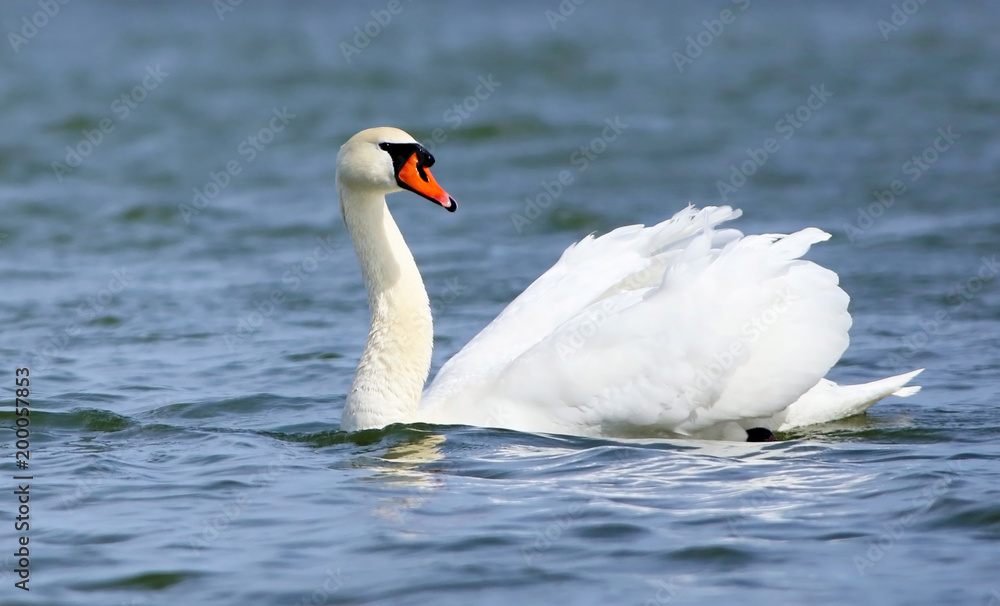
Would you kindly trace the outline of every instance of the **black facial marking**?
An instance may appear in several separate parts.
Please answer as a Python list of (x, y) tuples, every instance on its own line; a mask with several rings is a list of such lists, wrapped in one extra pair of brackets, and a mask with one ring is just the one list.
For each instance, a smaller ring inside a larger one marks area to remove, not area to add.
[(433, 166), (435, 160), (432, 154), (428, 150), (418, 143), (395, 143), (383, 142), (379, 144), (379, 148), (387, 152), (392, 159), (394, 171), (398, 183), (402, 186), (405, 186), (399, 179), (399, 173), (407, 161), (415, 154), (417, 155), (417, 170), (419, 175), (423, 181), (428, 182), (428, 178), (425, 169)]

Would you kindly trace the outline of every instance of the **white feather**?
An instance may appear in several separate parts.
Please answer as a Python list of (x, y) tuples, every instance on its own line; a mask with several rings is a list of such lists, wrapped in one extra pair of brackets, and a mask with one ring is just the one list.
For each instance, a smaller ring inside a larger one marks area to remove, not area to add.
[[(851, 318), (847, 312), (848, 296), (841, 290), (835, 273), (800, 258), (812, 244), (830, 238), (828, 234), (812, 227), (790, 235), (749, 236), (716, 226), (740, 214), (727, 207), (689, 208), (653, 227), (627, 226), (599, 238), (589, 237), (571, 248), (470, 343), (446, 363), (423, 396), (418, 417), (428, 421), (507, 427), (521, 430), (592, 435), (629, 436), (679, 434), (701, 437), (736, 437), (782, 413), (818, 383), (846, 349)], [(813, 397), (792, 410), (808, 409), (810, 414), (793, 414), (767, 427), (783, 430), (824, 417), (853, 414), (855, 393), (828, 391), (825, 398)]]

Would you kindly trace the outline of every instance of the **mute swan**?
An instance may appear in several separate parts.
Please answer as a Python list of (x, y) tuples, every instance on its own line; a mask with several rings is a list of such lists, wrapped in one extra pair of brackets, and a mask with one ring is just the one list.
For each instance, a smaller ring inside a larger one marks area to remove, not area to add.
[(718, 225), (741, 215), (729, 207), (686, 208), (657, 226), (624, 226), (595, 239), (592, 235), (569, 247), (558, 261), (503, 310), (498, 317), (444, 365), (431, 385), (422, 393), (431, 362), (433, 332), (429, 300), (417, 266), (387, 208), (384, 195), (407, 189), (453, 212), (458, 206), (430, 174), (435, 158), (403, 130), (385, 127), (365, 130), (348, 139), (337, 156), (337, 183), (341, 213), (352, 239), (370, 301), (371, 329), (342, 416), (341, 429), (352, 431), (413, 422), (483, 426), (537, 432), (616, 437), (669, 436), (737, 440), (774, 438), (769, 432), (830, 421), (859, 413), (887, 395), (913, 395), (920, 387), (904, 387), (920, 370), (861, 385), (840, 386), (823, 378), (848, 346), (848, 296), (839, 287), (836, 273), (800, 258), (812, 244), (829, 239), (829, 234), (811, 227), (789, 235), (745, 235)]

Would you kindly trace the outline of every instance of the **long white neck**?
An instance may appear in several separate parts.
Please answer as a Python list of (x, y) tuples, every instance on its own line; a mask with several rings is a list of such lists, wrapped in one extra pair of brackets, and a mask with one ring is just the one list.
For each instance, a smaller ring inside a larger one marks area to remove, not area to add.
[(370, 303), (371, 323), (368, 341), (360, 361), (341, 421), (342, 429), (348, 431), (380, 427), (397, 422), (410, 422), (415, 415), (423, 387), (429, 372), (433, 343), (433, 326), (428, 296), (414, 259), (386, 206), (384, 194), (353, 190), (338, 182), (338, 189), (344, 221), (353, 239), (356, 254), (360, 264)]

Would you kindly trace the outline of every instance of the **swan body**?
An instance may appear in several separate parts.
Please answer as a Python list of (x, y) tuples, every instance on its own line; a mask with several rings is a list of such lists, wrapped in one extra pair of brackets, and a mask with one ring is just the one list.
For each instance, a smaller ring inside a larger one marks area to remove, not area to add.
[(831, 236), (813, 227), (788, 235), (749, 235), (719, 225), (741, 215), (729, 207), (686, 208), (657, 226), (624, 226), (600, 237), (589, 236), (566, 250), (558, 262), (534, 282), (487, 327), (442, 367), (432, 384), (421, 394), (430, 366), (433, 335), (429, 301), (417, 267), (385, 203), (385, 195), (406, 188), (454, 212), (456, 205), (429, 173), (435, 159), (405, 132), (390, 127), (364, 130), (345, 143), (338, 156), (337, 184), (342, 216), (352, 237), (370, 300), (372, 326), (340, 424), (349, 431), (413, 422), (501, 427), (524, 431), (612, 437), (681, 436), (745, 441), (748, 429), (761, 426), (781, 431), (856, 415), (887, 395), (911, 396), (920, 387), (904, 387), (920, 370), (862, 385), (840, 386), (823, 378), (848, 346), (848, 300), (835, 273), (801, 258), (812, 245)]

